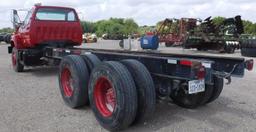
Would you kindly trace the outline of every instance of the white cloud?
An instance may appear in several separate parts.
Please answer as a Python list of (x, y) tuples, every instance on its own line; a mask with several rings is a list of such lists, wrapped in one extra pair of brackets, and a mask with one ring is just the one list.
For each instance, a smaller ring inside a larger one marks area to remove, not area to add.
[(250, 20), (256, 22), (256, 1), (248, 0), (211, 0), (213, 1), (205, 0), (145, 0), (71, 0), (67, 1), (59, 0), (10, 0), (6, 1), (1, 1), (0, 10), (0, 15), (2, 18), (0, 24), (0, 28), (5, 27), (11, 27), (10, 18), (10, 10), (13, 9), (29, 8), (36, 3), (41, 3), (45, 5), (67, 6), (74, 7), (78, 12), (81, 19), (90, 21), (94, 21), (102, 19), (107, 19), (111, 17), (118, 17), (133, 18), (141, 25), (153, 25), (157, 22), (167, 17), (170, 18), (192, 17), (201, 18), (205, 18), (209, 16), (217, 16), (232, 17), (236, 15), (241, 15), (243, 19)]

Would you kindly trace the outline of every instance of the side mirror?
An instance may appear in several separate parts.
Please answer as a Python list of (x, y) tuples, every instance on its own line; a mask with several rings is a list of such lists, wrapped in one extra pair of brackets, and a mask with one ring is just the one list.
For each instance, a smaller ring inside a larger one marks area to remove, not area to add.
[(12, 13), (12, 20), (11, 20), (15, 29), (19, 28), (22, 23), (19, 17), (18, 12), (17, 10), (13, 10)]

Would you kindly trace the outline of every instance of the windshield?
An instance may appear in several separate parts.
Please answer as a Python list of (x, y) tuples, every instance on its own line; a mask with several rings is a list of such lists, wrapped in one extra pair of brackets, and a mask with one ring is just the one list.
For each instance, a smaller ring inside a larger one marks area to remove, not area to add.
[(38, 10), (36, 14), (36, 20), (43, 20), (60, 21), (77, 21), (77, 19), (74, 11), (73, 10), (65, 9), (48, 8), (42, 8), (38, 9)]

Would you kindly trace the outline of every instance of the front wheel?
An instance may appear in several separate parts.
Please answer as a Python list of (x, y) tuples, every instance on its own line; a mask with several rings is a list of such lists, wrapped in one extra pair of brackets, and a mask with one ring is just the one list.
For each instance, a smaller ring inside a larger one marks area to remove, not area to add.
[(24, 70), (24, 66), (22, 63), (21, 65), (19, 53), (17, 49), (14, 47), (12, 50), (12, 64), (14, 71), (18, 72), (22, 72)]

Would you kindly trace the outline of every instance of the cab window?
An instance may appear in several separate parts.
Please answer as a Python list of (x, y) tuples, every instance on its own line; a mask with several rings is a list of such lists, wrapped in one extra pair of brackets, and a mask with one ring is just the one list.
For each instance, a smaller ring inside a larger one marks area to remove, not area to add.
[(32, 10), (28, 11), (28, 13), (25, 18), (24, 21), (24, 25), (25, 25), (29, 24), (31, 16), (32, 16), (32, 11), (30, 11)]
[(42, 8), (38, 9), (38, 10), (36, 14), (36, 20), (41, 20), (58, 21), (77, 21), (77, 19), (74, 11), (69, 9), (65, 9), (51, 8)]

